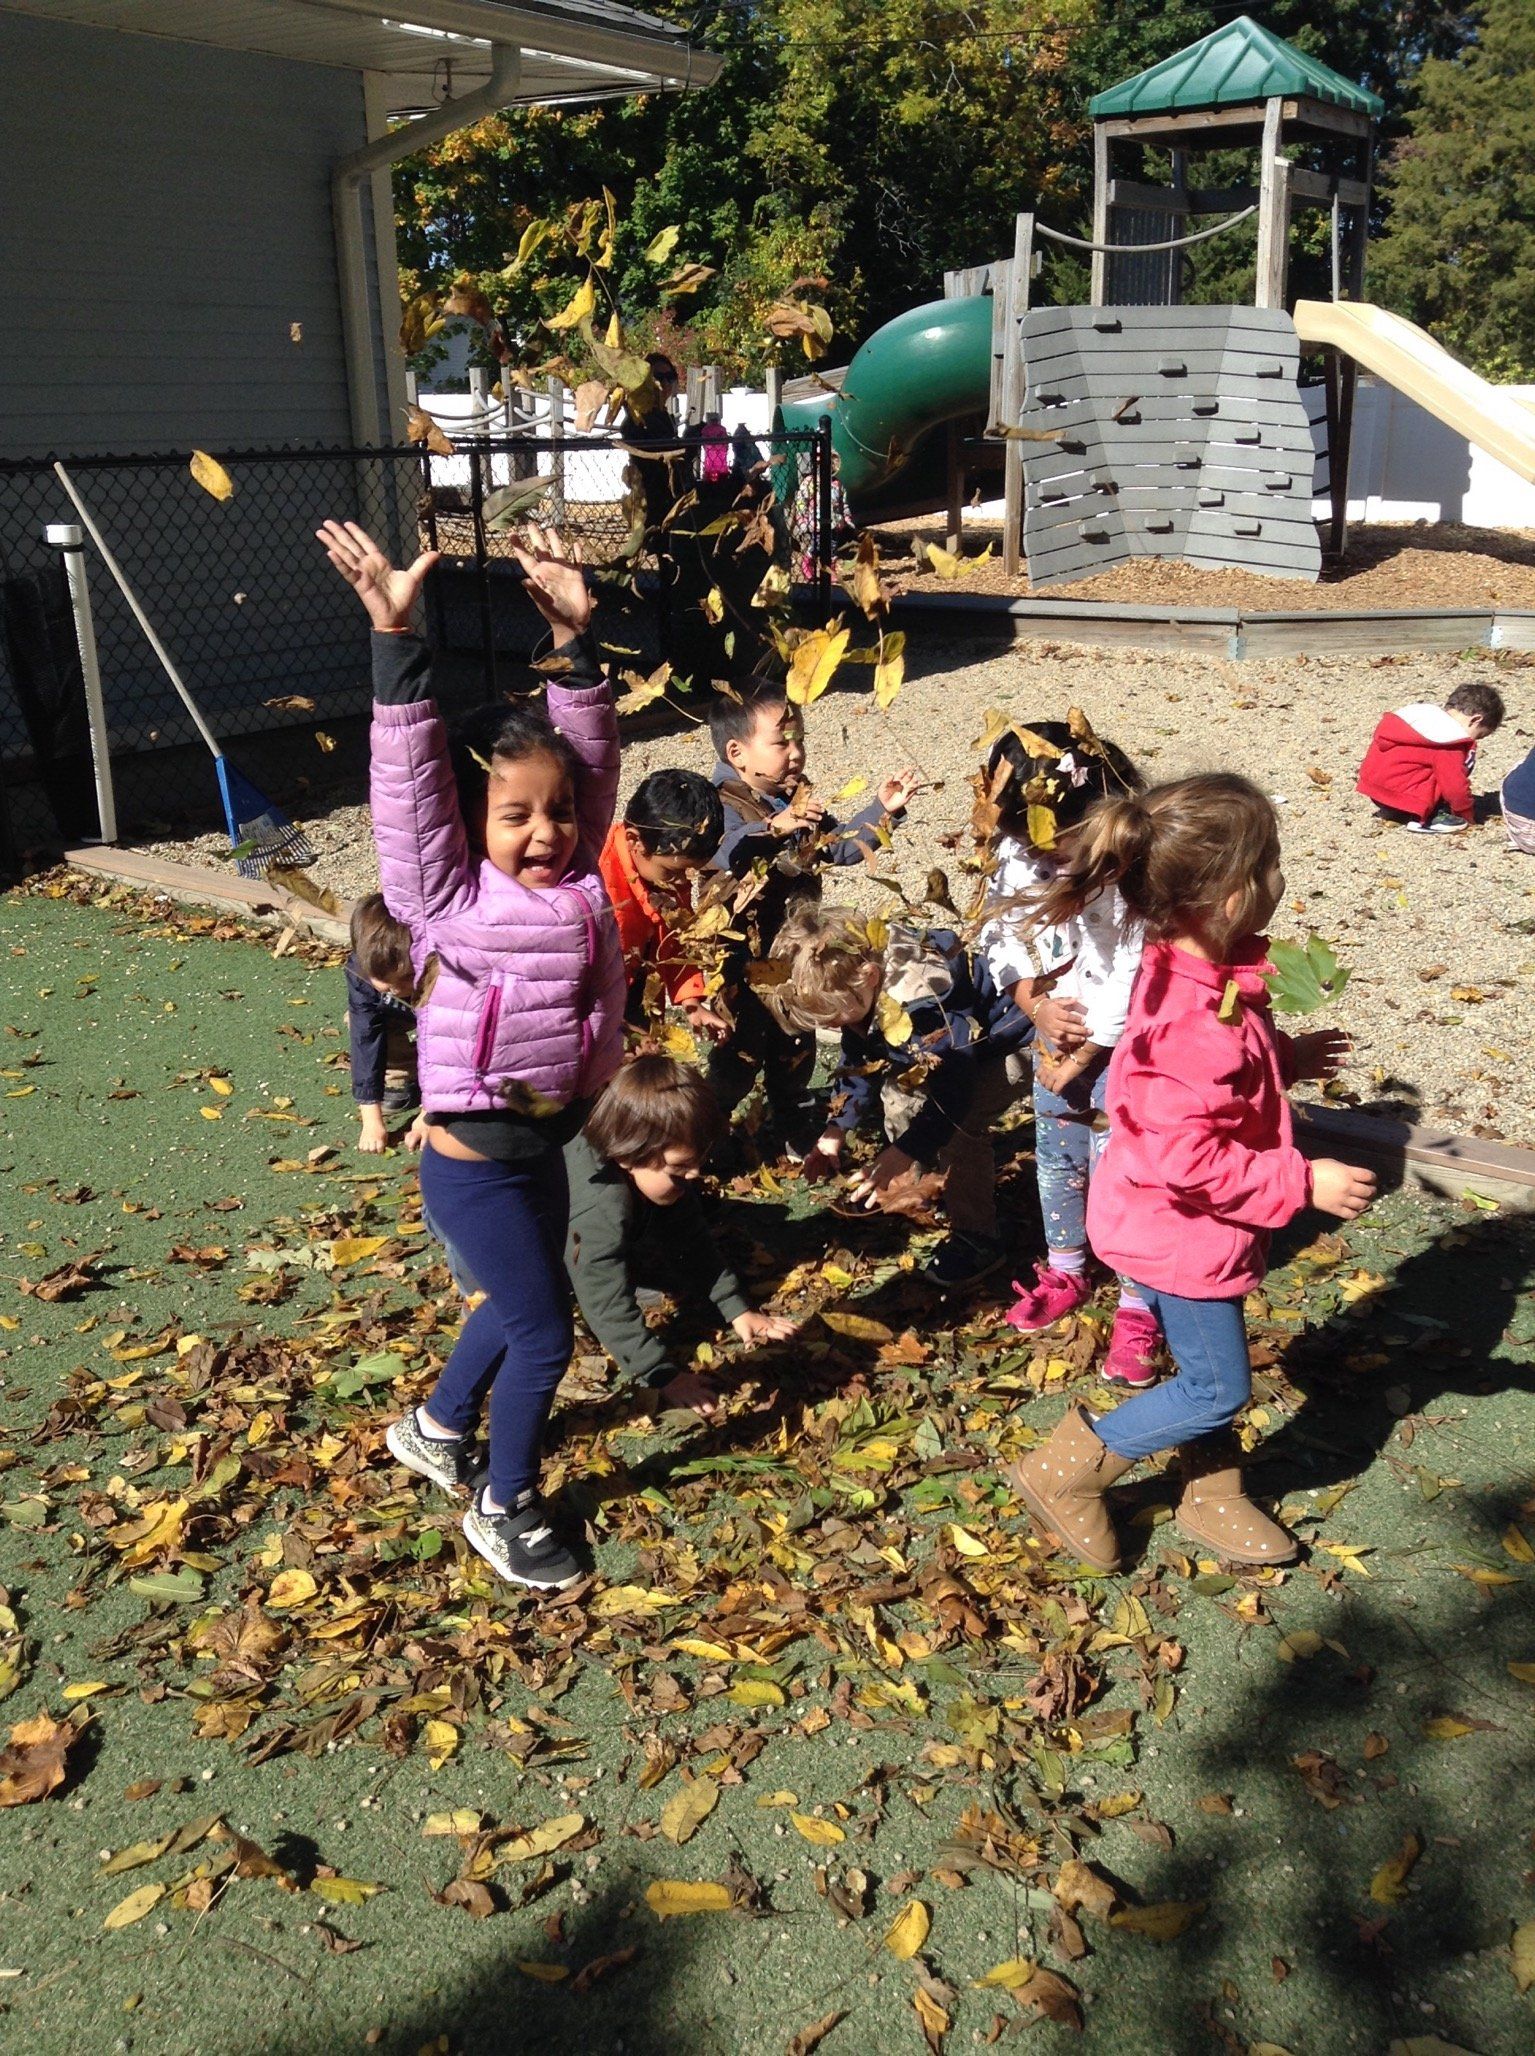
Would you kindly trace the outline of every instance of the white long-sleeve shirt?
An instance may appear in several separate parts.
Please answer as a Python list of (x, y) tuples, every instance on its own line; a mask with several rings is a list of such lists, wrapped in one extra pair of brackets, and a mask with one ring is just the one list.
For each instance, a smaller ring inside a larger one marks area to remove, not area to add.
[[(1113, 1048), (1123, 1032), (1143, 946), (1143, 926), (1129, 915), (1117, 887), (1109, 886), (1070, 920), (1043, 927), (1027, 937), (1028, 907), (1019, 905), (988, 917), (978, 939), (997, 987), (1008, 991), (1020, 981), (1059, 975), (1051, 995), (1078, 1000), (1086, 1016), (1086, 1039), (1098, 1047)], [(988, 904), (994, 908), (1023, 895), (1035, 895), (1056, 876), (1058, 866), (1014, 837), (1002, 837), (997, 846), (997, 866), (990, 882)]]

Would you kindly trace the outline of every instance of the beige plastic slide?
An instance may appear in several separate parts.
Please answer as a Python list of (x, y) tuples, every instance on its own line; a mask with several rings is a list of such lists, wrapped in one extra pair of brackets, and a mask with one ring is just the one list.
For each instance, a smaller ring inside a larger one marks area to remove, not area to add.
[(1491, 384), (1446, 351), (1423, 330), (1402, 317), (1370, 303), (1302, 300), (1294, 305), (1294, 321), (1301, 343), (1334, 345), (1530, 483), (1535, 483), (1535, 412), (1513, 391)]

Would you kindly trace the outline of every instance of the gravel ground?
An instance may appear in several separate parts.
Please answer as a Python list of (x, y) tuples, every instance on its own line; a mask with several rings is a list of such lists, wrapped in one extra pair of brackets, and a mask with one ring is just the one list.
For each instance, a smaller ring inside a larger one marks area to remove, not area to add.
[[(1003, 707), (1024, 721), (1058, 717), (1077, 703), (1156, 780), (1203, 768), (1234, 768), (1256, 776), (1281, 801), (1289, 895), (1274, 930), (1303, 936), (1312, 925), (1332, 940), (1354, 975), (1337, 1014), (1357, 1040), (1349, 1096), (1411, 1108), (1415, 1117), (1535, 1147), (1535, 1040), (1529, 1033), (1535, 989), (1535, 860), (1512, 853), (1497, 823), (1460, 837), (1422, 838), (1379, 823), (1351, 786), (1375, 720), (1386, 707), (1442, 698), (1456, 684), (1481, 675), (1497, 682), (1511, 711), (1503, 729), (1482, 748), (1476, 788), (1492, 791), (1535, 740), (1535, 657), (1471, 655), (1229, 662), (1215, 658), (1021, 644), (1001, 655), (927, 640), (913, 649), (909, 681), (887, 717), (868, 700), (865, 670), (810, 711), (810, 768), (828, 796), (856, 776), (875, 778), (914, 760), (934, 785), (917, 797), (891, 863), (915, 889), (934, 864), (954, 870), (968, 846), (969, 777), (986, 707)], [(314, 876), (349, 898), (377, 884), (366, 809), (343, 807), (308, 825), (319, 854)], [(707, 731), (691, 726), (626, 746), (624, 791), (664, 764), (710, 769)], [(222, 836), (156, 845), (165, 856), (222, 866), (228, 857)], [(831, 886), (838, 896), (888, 908), (890, 897), (867, 875), (843, 871)]]

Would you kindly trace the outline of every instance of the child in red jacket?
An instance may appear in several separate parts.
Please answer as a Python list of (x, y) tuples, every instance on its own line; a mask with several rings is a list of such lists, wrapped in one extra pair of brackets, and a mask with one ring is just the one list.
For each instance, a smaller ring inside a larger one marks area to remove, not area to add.
[(1505, 717), (1501, 695), (1488, 684), (1472, 682), (1456, 687), (1442, 707), (1417, 703), (1386, 714), (1377, 725), (1359, 774), (1356, 790), (1375, 802), (1382, 813), (1420, 833), (1455, 833), (1475, 823), (1475, 805), (1469, 783), (1478, 741), (1494, 733)]
[(666, 1000), (684, 1011), (695, 1031), (716, 1042), (727, 1033), (727, 1022), (709, 1004), (705, 970), (689, 958), (685, 939), (677, 934), (693, 917), (692, 878), (713, 859), (725, 831), (721, 797), (710, 780), (692, 771), (665, 768), (646, 777), (629, 800), (622, 821), (613, 823), (600, 854), (599, 867), (613, 905), (629, 988), (628, 1020), (641, 1025), (651, 1010), (645, 996), (652, 972), (658, 975)]
[(1237, 1443), (1225, 1432), (1252, 1392), (1242, 1298), (1263, 1279), (1270, 1231), (1311, 1205), (1345, 1220), (1360, 1214), (1374, 1195), (1374, 1174), (1328, 1158), (1307, 1162), (1293, 1143), (1286, 1088), (1299, 1077), (1330, 1078), (1349, 1052), (1341, 1031), (1325, 1030), (1291, 1039), (1273, 1028), (1266, 985), (1265, 926), (1284, 892), (1275, 809), (1258, 788), (1235, 774), (1206, 774), (1098, 804), (1086, 818), (1064, 871), (1037, 902), (1041, 918), (1053, 922), (1076, 914), (1111, 882), (1146, 929), (1146, 945), (1126, 1027), (1110, 1061), (1106, 1102), (1110, 1135), (1089, 1189), (1087, 1235), (1100, 1260), (1136, 1284), (1161, 1326), (1178, 1375), (1095, 1420), (1073, 1406), (1046, 1443), (1011, 1468), (1009, 1479), (1040, 1528), (1100, 1572), (1118, 1569), (1118, 1549), (1103, 1494), (1116, 1479), (1153, 1451), (1178, 1448), (1185, 1483), (1174, 1518), (1186, 1536), (1226, 1560), (1249, 1564), (1286, 1563), (1296, 1554), (1292, 1536), (1245, 1498)]

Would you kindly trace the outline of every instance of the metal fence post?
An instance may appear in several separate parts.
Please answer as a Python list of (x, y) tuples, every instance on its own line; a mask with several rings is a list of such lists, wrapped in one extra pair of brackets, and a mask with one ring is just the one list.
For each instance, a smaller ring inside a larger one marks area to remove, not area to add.
[(833, 494), (832, 445), (832, 420), (830, 414), (822, 414), (817, 425), (815, 456), (817, 472), (817, 581), (820, 603), (828, 609), (831, 601), (834, 546), (832, 527)]
[(114, 785), (82, 531), (75, 523), (48, 524), (44, 541), (61, 552), (68, 582), (80, 657), (89, 728), (101, 840), (105, 844), (116, 843), (118, 836)]
[(482, 451), (476, 447), (470, 454), (471, 505), (475, 551), (476, 576), (482, 639), (482, 661), (487, 697), (495, 697), (497, 689), (494, 625), (489, 572), (487, 539), (484, 523), (484, 486), (482, 468)]

